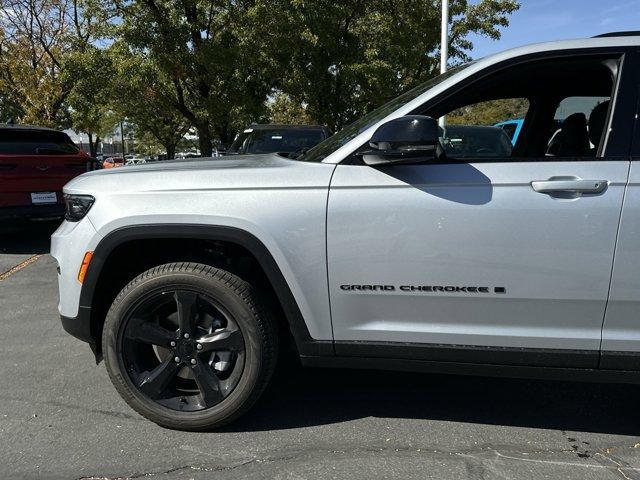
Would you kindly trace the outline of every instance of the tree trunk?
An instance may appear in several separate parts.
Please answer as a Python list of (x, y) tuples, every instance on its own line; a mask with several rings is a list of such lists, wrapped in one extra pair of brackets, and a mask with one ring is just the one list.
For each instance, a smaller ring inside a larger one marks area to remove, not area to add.
[(96, 142), (93, 141), (93, 135), (89, 132), (87, 132), (88, 139), (89, 143), (89, 153), (92, 158), (96, 157)]
[(228, 148), (232, 142), (233, 140), (229, 127), (229, 123), (225, 123), (225, 124), (221, 126), (218, 130), (218, 133), (220, 140), (224, 146)]
[(162, 146), (164, 146), (166, 150), (167, 159), (170, 160), (175, 158), (175, 156), (176, 144), (166, 144)]
[(200, 122), (196, 124), (196, 128), (198, 133), (200, 154), (203, 157), (211, 157), (212, 153), (212, 149), (211, 134), (209, 128), (208, 122)]

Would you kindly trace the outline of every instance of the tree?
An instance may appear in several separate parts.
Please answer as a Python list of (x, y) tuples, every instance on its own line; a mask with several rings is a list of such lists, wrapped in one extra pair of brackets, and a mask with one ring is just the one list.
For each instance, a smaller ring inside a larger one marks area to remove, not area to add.
[(69, 119), (66, 102), (75, 81), (70, 75), (64, 75), (65, 63), (68, 56), (91, 47), (107, 28), (106, 18), (97, 7), (97, 0), (3, 0), (0, 12), (0, 100), (1, 116), (13, 117), (22, 122), (41, 124), (54, 127), (69, 126)]
[(210, 155), (212, 151), (212, 136), (217, 135), (224, 143), (232, 139), (235, 119), (261, 116), (265, 111), (265, 100), (273, 85), (265, 66), (270, 64), (270, 59), (256, 51), (254, 38), (259, 38), (263, 31), (267, 35), (271, 26), (254, 13), (260, 2), (267, 4), (267, 0), (241, 0), (230, 2), (218, 0), (116, 0), (117, 13), (122, 19), (120, 30), (124, 40), (136, 51), (147, 53), (173, 87), (173, 105), (198, 131), (201, 154)]
[(268, 100), (268, 111), (269, 121), (273, 123), (286, 124), (309, 124), (313, 122), (308, 115), (303, 105), (293, 100), (289, 95), (278, 92), (272, 98)]
[(112, 99), (111, 106), (123, 118), (135, 125), (138, 137), (145, 138), (146, 134), (150, 134), (165, 148), (168, 158), (174, 158), (176, 147), (191, 126), (190, 122), (186, 119), (176, 107), (173, 96), (174, 92), (172, 82), (151, 58), (139, 53), (132, 53), (126, 45), (121, 42), (112, 45), (109, 53), (112, 60), (113, 78), (110, 95)]
[(113, 75), (113, 65), (107, 51), (90, 46), (71, 54), (66, 58), (63, 79), (71, 85), (67, 100), (67, 104), (72, 128), (77, 131), (86, 133), (88, 137), (91, 156), (97, 156), (97, 146), (102, 138), (113, 131), (119, 120), (112, 107), (111, 103)]
[(0, 16), (0, 89), (4, 96), (11, 98), (12, 113), (17, 114), (20, 121), (38, 123), (50, 126), (54, 126), (64, 121), (64, 102), (68, 93), (61, 81), (61, 69), (62, 57), (69, 47), (66, 36), (69, 2), (54, 0), (3, 0)]
[[(338, 3), (327, 0), (281, 0), (278, 5), (287, 26), (278, 30), (285, 35), (290, 57), (280, 70), (288, 72), (278, 87), (298, 103), (307, 105), (307, 114), (317, 122), (338, 130), (375, 107), (437, 74), (439, 66), (440, 16), (441, 0), (344, 0)], [(484, 0), (472, 5), (466, 0), (451, 0), (451, 25), (450, 54), (452, 62), (466, 61), (473, 46), (468, 37), (471, 32), (498, 39), (500, 33), (497, 27), (508, 25), (508, 15), (518, 8), (516, 0)]]

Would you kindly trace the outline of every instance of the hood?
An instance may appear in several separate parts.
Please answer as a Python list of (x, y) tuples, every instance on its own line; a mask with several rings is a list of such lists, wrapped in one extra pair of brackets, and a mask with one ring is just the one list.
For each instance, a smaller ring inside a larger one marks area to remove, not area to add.
[(140, 172), (146, 172), (192, 170), (201, 170), (255, 167), (272, 165), (279, 160), (285, 159), (275, 154), (268, 155), (241, 155), (230, 157), (194, 158), (167, 160), (127, 166), (122, 168), (101, 170), (94, 171), (87, 174), (87, 176), (104, 175), (113, 175)]
[(288, 159), (274, 154), (264, 155), (241, 155), (230, 157), (191, 159), (163, 161), (89, 172), (78, 177), (66, 185), (64, 191), (70, 193), (92, 194), (101, 192), (116, 193), (124, 192), (133, 193), (156, 191), (179, 191), (264, 188), (320, 186), (322, 175), (316, 175), (321, 170), (333, 169), (335, 165), (305, 162)]

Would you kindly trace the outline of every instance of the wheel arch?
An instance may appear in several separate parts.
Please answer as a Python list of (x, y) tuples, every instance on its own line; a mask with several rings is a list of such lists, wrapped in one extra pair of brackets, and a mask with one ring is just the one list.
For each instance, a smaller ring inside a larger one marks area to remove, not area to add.
[(250, 253), (264, 273), (279, 303), (298, 352), (302, 356), (333, 355), (333, 342), (313, 340), (293, 293), (273, 255), (260, 239), (248, 231), (236, 227), (188, 224), (146, 224), (119, 228), (106, 235), (95, 248), (80, 294), (80, 311), (90, 324), (91, 338), (90, 344), (99, 362), (102, 353), (100, 344), (101, 326), (105, 320), (95, 310), (96, 290), (110, 255), (118, 248), (132, 242), (141, 241), (180, 240), (196, 240), (222, 242), (240, 247)]

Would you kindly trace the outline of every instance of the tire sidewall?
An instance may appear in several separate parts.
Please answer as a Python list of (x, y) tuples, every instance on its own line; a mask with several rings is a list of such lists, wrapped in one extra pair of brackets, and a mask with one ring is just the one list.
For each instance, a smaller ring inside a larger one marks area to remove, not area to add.
[[(243, 413), (245, 404), (250, 403), (256, 388), (260, 383), (260, 376), (263, 370), (263, 337), (256, 319), (256, 314), (238, 291), (230, 286), (230, 282), (224, 282), (217, 275), (205, 274), (192, 271), (170, 271), (150, 276), (141, 275), (122, 291), (113, 304), (106, 317), (103, 335), (103, 350), (107, 369), (116, 388), (126, 401), (139, 413), (155, 422), (173, 428), (192, 429), (205, 428), (226, 423)], [(245, 354), (243, 370), (238, 383), (229, 395), (219, 404), (201, 411), (181, 412), (160, 405), (140, 392), (127, 374), (122, 355), (122, 336), (129, 314), (145, 297), (165, 291), (184, 290), (194, 291), (210, 297), (223, 306), (239, 326), (245, 343)], [(234, 276), (235, 282), (244, 282)], [(227, 276), (231, 276), (228, 272), (223, 273)]]

